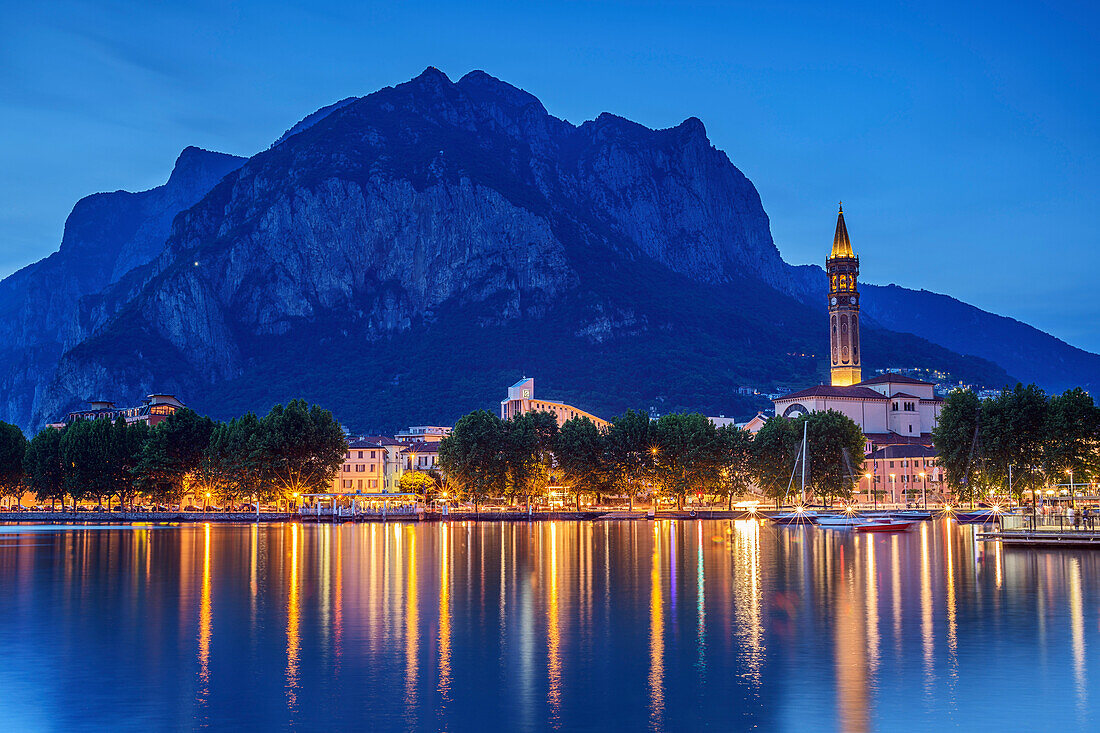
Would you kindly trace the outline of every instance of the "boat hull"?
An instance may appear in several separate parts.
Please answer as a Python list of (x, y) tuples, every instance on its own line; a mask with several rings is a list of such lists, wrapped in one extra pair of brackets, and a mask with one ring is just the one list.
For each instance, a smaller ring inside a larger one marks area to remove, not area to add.
[(888, 522), (868, 522), (855, 527), (856, 531), (863, 532), (899, 532), (908, 531), (915, 522), (911, 521), (890, 521)]

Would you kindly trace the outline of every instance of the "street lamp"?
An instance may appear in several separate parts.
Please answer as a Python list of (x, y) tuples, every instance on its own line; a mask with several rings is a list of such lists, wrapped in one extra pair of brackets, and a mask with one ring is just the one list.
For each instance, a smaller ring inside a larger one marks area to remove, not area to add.
[(205, 514), (207, 510), (207, 506), (209, 501), (210, 496), (210, 492), (206, 492), (204, 496), (204, 500), (203, 513)]
[(869, 493), (872, 493), (874, 499), (874, 488), (872, 480), (872, 475), (869, 473), (865, 473), (864, 476), (868, 481)]
[(923, 508), (927, 511), (926, 488), (926, 475), (923, 471), (919, 474), (922, 480), (922, 500)]
[(896, 502), (897, 498), (896, 493), (896, 476), (895, 472), (890, 474), (892, 486), (891, 491), (891, 498)]

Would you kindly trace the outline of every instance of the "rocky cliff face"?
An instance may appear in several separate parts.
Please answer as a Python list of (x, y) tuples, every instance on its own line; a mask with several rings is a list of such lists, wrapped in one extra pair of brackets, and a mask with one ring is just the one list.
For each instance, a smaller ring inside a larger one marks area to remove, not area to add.
[[(751, 182), (708, 140), (702, 123), (693, 118), (668, 130), (651, 130), (607, 113), (578, 127), (549, 115), (535, 97), (477, 71), (455, 82), (431, 68), (410, 82), (319, 110), (246, 163), (231, 159), (196, 183), (122, 234), (99, 237), (112, 243), (92, 256), (99, 276), (31, 310), (55, 316), (49, 349), (1, 387), (0, 417), (30, 428), (95, 394), (132, 400), (152, 390), (178, 391), (188, 402), (221, 416), (303, 394), (378, 428), (397, 427), (386, 420), (446, 419), (491, 402), (513, 371), (537, 372), (591, 387), (574, 398), (604, 412), (640, 405), (732, 410), (742, 405), (726, 398), (740, 382), (814, 381), (825, 361), (810, 356), (824, 336), (812, 269), (787, 267), (772, 242), (767, 215)], [(867, 346), (985, 377), (1008, 378), (1002, 369), (979, 359), (965, 359), (920, 339), (879, 329), (864, 340)], [(52, 257), (6, 288), (14, 293), (45, 287), (42, 269)], [(12, 332), (0, 334), (2, 348), (28, 341)], [(88, 219), (110, 229), (114, 208)], [(166, 239), (161, 227), (178, 210)]]
[(242, 158), (188, 147), (180, 154), (167, 184), (141, 193), (119, 192), (94, 194), (79, 201), (66, 221), (60, 251), (45, 259), (29, 266), (0, 281), (0, 418), (28, 426), (34, 398), (41, 390), (43, 379), (53, 372), (60, 355), (89, 335), (79, 319), (82, 298), (102, 291), (132, 269), (147, 264), (162, 252), (174, 215), (198, 202), (223, 176), (244, 162)]

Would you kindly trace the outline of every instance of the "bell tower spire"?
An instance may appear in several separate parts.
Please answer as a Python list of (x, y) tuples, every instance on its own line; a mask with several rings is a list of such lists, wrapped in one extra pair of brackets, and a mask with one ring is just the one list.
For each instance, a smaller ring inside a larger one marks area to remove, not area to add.
[(854, 254), (847, 231), (841, 203), (839, 210), (831, 253), (826, 261), (826, 270), (829, 280), (829, 309), (831, 385), (836, 386), (849, 386), (862, 381), (861, 372), (859, 326), (859, 296), (857, 286), (859, 259)]

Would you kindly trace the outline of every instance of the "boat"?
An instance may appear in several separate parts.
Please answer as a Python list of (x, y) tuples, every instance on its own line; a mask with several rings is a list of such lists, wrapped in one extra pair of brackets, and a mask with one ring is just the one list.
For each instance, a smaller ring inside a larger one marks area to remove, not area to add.
[(819, 526), (835, 528), (849, 528), (868, 522), (867, 518), (853, 513), (844, 513), (846, 514), (828, 515), (817, 516), (816, 521)]
[(921, 521), (932, 519), (932, 512), (924, 510), (901, 510), (899, 511), (891, 512), (887, 515), (892, 518)]
[(855, 530), (861, 532), (897, 532), (909, 530), (917, 521), (890, 519), (872, 519), (855, 526)]
[(816, 512), (811, 510), (804, 510), (799, 508), (794, 511), (774, 515), (769, 518), (774, 523), (784, 525), (815, 524), (818, 520), (818, 516)]
[(946, 514), (952, 518), (959, 524), (985, 524), (994, 523), (999, 516), (999, 512), (992, 510), (980, 510), (968, 512), (952, 512)]

